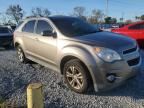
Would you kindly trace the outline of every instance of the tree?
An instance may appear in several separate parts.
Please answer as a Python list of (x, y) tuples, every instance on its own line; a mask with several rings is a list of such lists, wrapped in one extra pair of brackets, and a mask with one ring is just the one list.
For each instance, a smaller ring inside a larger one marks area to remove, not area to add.
[(0, 13), (0, 25), (2, 25), (6, 23), (7, 23), (7, 19), (4, 13)]
[(112, 18), (111, 20), (111, 24), (116, 24), (117, 23), (117, 19), (116, 18)]
[(139, 16), (135, 16), (136, 21), (137, 20), (141, 19)]
[(6, 13), (10, 18), (12, 20), (16, 23), (18, 24), (21, 19), (23, 18), (24, 14), (24, 12), (20, 5), (10, 5), (6, 11)]
[(110, 17), (106, 17), (105, 19), (105, 23), (110, 24), (116, 24), (117, 23), (117, 19), (115, 18)]
[(111, 19), (113, 18), (110, 17), (106, 17), (105, 19), (105, 23), (108, 24), (112, 23), (111, 22)]
[(32, 16), (40, 16), (47, 17), (52, 13), (47, 9), (43, 9), (39, 7), (35, 7), (37, 8), (34, 8), (30, 11), (32, 12)]
[(141, 15), (140, 19), (143, 20), (144, 20), (144, 15)]
[(89, 19), (89, 22), (94, 24), (99, 23), (101, 23), (104, 17), (104, 13), (100, 10), (98, 10), (94, 9), (93, 11), (92, 9), (92, 15)]
[(85, 15), (85, 11), (86, 11), (85, 7), (79, 6), (77, 8), (76, 6), (73, 10), (73, 15), (82, 19), (86, 20), (87, 19)]
[(44, 9), (43, 12), (44, 16), (48, 17), (51, 13), (48, 9)]

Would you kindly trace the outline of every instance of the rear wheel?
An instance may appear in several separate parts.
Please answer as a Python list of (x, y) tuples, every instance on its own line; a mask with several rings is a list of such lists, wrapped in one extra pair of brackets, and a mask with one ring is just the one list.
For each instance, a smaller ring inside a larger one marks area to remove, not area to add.
[(21, 47), (19, 46), (16, 47), (18, 60), (22, 63), (26, 63), (28, 61), (27, 58), (26, 58), (24, 53)]
[(74, 59), (69, 61), (65, 64), (64, 69), (64, 77), (66, 82), (69, 87), (70, 88), (74, 91), (78, 93), (83, 93), (87, 91), (88, 90), (89, 80), (90, 82), (89, 78), (90, 78), (88, 74), (87, 70), (83, 64), (82, 64), (80, 60), (76, 59)]

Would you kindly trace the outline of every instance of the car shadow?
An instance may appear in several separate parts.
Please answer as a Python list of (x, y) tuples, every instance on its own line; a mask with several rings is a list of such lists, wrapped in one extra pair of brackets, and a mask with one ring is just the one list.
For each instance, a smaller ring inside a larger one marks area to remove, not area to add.
[[(123, 97), (130, 97), (136, 99), (144, 99), (144, 93), (143, 89), (144, 91), (144, 87), (142, 84), (141, 86), (137, 85), (136, 82), (131, 80), (131, 81), (126, 82), (126, 84), (124, 84), (118, 87), (108, 91), (102, 92), (97, 93), (93, 91), (88, 93), (88, 95), (93, 95), (105, 97), (105, 96), (114, 97), (118, 97), (116, 96)], [(134, 82), (135, 84), (133, 84)]]

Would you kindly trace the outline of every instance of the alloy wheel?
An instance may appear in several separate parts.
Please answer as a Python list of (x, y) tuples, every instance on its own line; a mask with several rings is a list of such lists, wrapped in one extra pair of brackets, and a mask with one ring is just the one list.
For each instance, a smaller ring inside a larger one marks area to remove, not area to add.
[(83, 83), (84, 83), (82, 74), (80, 70), (81, 69), (77, 69), (79, 68), (75, 66), (71, 66), (67, 69), (66, 73), (66, 77), (69, 84), (75, 89), (81, 89), (83, 87)]
[(23, 52), (21, 48), (19, 48), (17, 50), (18, 58), (20, 61), (21, 62), (25, 61), (24, 60), (24, 56)]

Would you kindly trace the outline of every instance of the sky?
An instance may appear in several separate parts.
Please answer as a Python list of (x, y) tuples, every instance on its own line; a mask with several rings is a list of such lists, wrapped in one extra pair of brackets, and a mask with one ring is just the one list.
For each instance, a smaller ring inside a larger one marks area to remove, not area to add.
[[(88, 15), (90, 14), (92, 9), (99, 9), (106, 13), (106, 0), (0, 0), (0, 13), (4, 13), (8, 7), (10, 5), (19, 4), (24, 10), (26, 14), (25, 15), (27, 16), (31, 14), (31, 9), (35, 7), (48, 8), (52, 13), (54, 15), (60, 14), (69, 15), (72, 13), (74, 7), (78, 6), (82, 6), (86, 8), (86, 14)], [(144, 14), (144, 0), (108, 0), (108, 15), (114, 17), (118, 19), (122, 17), (123, 16), (125, 20), (129, 19), (133, 19), (136, 17), (134, 16), (139, 16), (143, 14)]]

